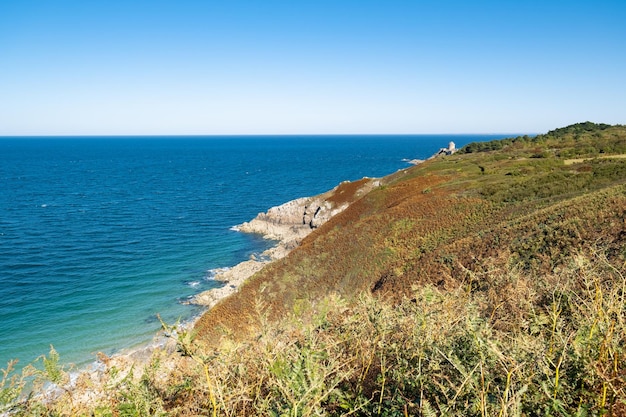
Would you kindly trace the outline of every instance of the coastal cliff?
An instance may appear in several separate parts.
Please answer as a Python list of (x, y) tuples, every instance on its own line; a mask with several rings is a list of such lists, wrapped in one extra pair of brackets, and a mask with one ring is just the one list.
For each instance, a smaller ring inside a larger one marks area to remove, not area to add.
[(316, 196), (299, 198), (271, 208), (266, 212), (260, 213), (253, 219), (234, 228), (244, 233), (260, 234), (267, 239), (276, 241), (276, 245), (264, 252), (259, 256), (240, 263), (231, 268), (225, 268), (216, 272), (214, 279), (223, 283), (221, 287), (205, 291), (193, 297), (191, 303), (211, 308), (221, 300), (236, 292), (240, 285), (270, 262), (281, 259), (300, 244), (306, 236), (338, 214), (342, 212), (353, 202), (357, 200), (382, 183), (380, 179), (364, 178), (355, 182), (344, 181), (331, 190)]

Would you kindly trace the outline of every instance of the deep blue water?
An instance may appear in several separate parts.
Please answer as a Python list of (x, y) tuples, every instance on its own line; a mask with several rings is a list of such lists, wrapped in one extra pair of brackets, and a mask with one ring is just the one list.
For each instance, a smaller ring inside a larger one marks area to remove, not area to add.
[(408, 166), (402, 158), (426, 158), (453, 140), (459, 146), (475, 140), (493, 140), (495, 136), (419, 136), (225, 137), (39, 138), (0, 138), (0, 369), (12, 358), (19, 358), (24, 365), (55, 346), (63, 361), (83, 364), (92, 361), (96, 352), (114, 353), (117, 349), (147, 342), (159, 328), (156, 312), (167, 321), (186, 320), (200, 311), (179, 301), (212, 287), (211, 269), (233, 265), (266, 248), (271, 243), (229, 229), (254, 217), (257, 213), (295, 198), (319, 194), (346, 180), (382, 176)]

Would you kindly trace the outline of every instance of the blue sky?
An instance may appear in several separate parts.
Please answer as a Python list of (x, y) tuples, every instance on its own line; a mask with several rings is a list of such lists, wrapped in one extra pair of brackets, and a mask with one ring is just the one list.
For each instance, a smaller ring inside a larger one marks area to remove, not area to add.
[(341, 0), (275, 1), (119, 1), (9, 0), (0, 2), (0, 135), (255, 134), (398, 133), (536, 133), (582, 121), (626, 124), (626, 1), (589, 1), (394, 1)]

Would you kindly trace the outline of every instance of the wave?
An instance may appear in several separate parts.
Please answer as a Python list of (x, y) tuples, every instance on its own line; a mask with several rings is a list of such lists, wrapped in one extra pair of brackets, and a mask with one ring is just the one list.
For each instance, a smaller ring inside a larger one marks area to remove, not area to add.
[(204, 279), (208, 281), (213, 281), (218, 274), (221, 274), (228, 271), (229, 270), (233, 268), (231, 267), (218, 267), (220, 268), (216, 268), (208, 270), (206, 275)]

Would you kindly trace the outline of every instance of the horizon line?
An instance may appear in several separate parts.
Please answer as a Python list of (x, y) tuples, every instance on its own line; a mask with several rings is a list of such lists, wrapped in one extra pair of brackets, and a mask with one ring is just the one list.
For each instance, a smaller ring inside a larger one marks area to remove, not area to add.
[(266, 133), (254, 134), (247, 133), (243, 134), (237, 134), (233, 133), (227, 134), (70, 134), (66, 135), (62, 134), (28, 134), (6, 135), (0, 134), (0, 139), (7, 138), (155, 138), (167, 138), (180, 137), (197, 138), (220, 137), (224, 138), (233, 137), (312, 137), (335, 136), (369, 136), (373, 137), (378, 136), (451, 136), (474, 136), (485, 135), (489, 136), (512, 135), (516, 136), (523, 135), (536, 135), (541, 133), (535, 132), (484, 132), (474, 133), (467, 132), (463, 133), (290, 133), (270, 134)]

